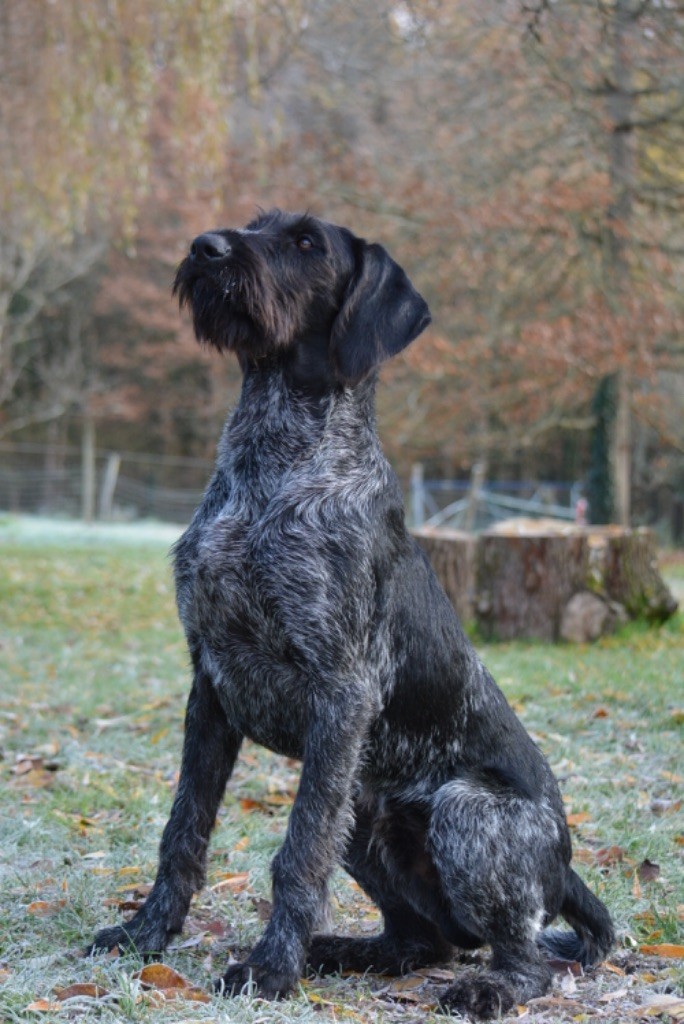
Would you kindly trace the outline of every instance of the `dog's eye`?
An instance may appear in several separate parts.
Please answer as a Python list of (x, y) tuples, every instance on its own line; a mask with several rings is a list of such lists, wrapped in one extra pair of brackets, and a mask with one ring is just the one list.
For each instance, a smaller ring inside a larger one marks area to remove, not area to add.
[(313, 239), (308, 235), (301, 235), (297, 240), (297, 245), (299, 249), (304, 251), (312, 249), (314, 245)]

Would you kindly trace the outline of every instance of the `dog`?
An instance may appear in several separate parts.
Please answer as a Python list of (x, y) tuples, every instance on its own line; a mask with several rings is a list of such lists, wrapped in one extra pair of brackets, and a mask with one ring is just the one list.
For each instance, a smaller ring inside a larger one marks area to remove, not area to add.
[[(485, 1019), (547, 992), (551, 982), (549, 955), (596, 965), (614, 943), (610, 915), (571, 868), (571, 844), (560, 793), (550, 768), (473, 649), (428, 563), (405, 527), (401, 489), (381, 450), (375, 426), (374, 399), (378, 367), (413, 341), (431, 321), (427, 304), (386, 250), (320, 218), (276, 211), (261, 214), (243, 229), (210, 231), (196, 238), (178, 270), (174, 288), (181, 305), (190, 307), (197, 339), (238, 358), (243, 374), (242, 395), (220, 438), (214, 475), (192, 522), (174, 549), (177, 602), (195, 673), (187, 707), (181, 774), (171, 814), (162, 836), (156, 882), (146, 902), (130, 921), (97, 932), (91, 951), (131, 946), (144, 954), (159, 953), (182, 927), (193, 894), (203, 885), (208, 843), (219, 805), (244, 737), (303, 764), (282, 847), (272, 861), (273, 909), (264, 933), (245, 962), (231, 965), (217, 984), (226, 995), (250, 991), (267, 998), (290, 994), (306, 969), (322, 973), (348, 969), (390, 974), (453, 959), (456, 951), (492, 946), (487, 969), (464, 968), (440, 998), (443, 1009)], [(385, 929), (377, 936), (349, 937), (314, 933), (332, 869), (340, 862), (381, 910)], [(571, 929), (547, 928), (559, 914)]]

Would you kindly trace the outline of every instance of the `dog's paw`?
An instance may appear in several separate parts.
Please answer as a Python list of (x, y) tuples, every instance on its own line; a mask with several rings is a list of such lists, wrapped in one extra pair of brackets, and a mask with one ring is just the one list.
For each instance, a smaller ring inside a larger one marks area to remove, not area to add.
[(92, 943), (85, 951), (86, 956), (109, 952), (117, 948), (122, 952), (134, 952), (147, 958), (152, 958), (161, 954), (172, 937), (166, 929), (152, 922), (141, 922), (136, 924), (134, 919), (123, 926), (115, 926), (103, 929), (97, 932)]
[(475, 1019), (487, 1019), (501, 1017), (515, 1004), (515, 994), (513, 988), (502, 978), (488, 972), (469, 971), (459, 977), (458, 981), (441, 995), (439, 1003), (441, 1009)]
[(214, 983), (214, 991), (227, 996), (246, 995), (268, 999), (282, 998), (290, 994), (294, 989), (300, 977), (289, 972), (273, 970), (261, 965), (245, 962), (233, 964), (221, 978)]

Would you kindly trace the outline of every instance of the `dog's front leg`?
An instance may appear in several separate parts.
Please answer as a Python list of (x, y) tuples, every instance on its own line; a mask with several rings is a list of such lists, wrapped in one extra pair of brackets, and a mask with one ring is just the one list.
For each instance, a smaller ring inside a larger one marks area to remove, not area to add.
[(249, 992), (268, 998), (287, 995), (296, 986), (301, 974), (321, 903), (325, 897), (328, 878), (347, 838), (351, 820), (351, 792), (370, 717), (370, 701), (361, 696), (354, 683), (348, 683), (348, 689), (341, 687), (335, 699), (313, 701), (299, 786), (289, 818), (285, 841), (272, 863), (273, 891), (273, 911), (266, 930), (246, 961), (232, 966), (216, 984), (217, 989), (233, 995)]
[(170, 816), (161, 840), (157, 876), (153, 887), (143, 907), (125, 924), (98, 931), (89, 952), (94, 952), (116, 948), (132, 948), (142, 954), (160, 953), (175, 934), (180, 933), (193, 894), (203, 885), (208, 841), (225, 788), (239, 751), (242, 736), (231, 727), (218, 701), (211, 678), (198, 666), (186, 709), (183, 755), (178, 786)]

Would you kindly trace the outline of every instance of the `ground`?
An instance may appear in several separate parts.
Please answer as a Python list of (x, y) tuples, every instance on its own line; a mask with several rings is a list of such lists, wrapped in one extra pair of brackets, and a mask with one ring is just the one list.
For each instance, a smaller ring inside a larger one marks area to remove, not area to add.
[[(140, 903), (153, 880), (157, 847), (176, 781), (188, 673), (187, 658), (175, 613), (168, 549), (175, 531), (152, 524), (138, 530), (35, 523), (5, 518), (0, 529), (0, 1020), (170, 1021), (307, 1022), (314, 1018), (416, 1022), (444, 1020), (433, 1011), (437, 994), (451, 980), (452, 970), (423, 971), (400, 980), (355, 976), (306, 981), (293, 999), (274, 1005), (243, 998), (226, 1003), (208, 994), (211, 980), (253, 943), (269, 911), (269, 860), (279, 845), (297, 778), (297, 766), (247, 744), (229, 786), (212, 844), (207, 888), (195, 900), (184, 932), (160, 965), (144, 966), (133, 957), (84, 959), (81, 952), (97, 927), (122, 919)], [(551, 996), (518, 1008), (512, 1018), (533, 1022), (683, 1020), (684, 816), (682, 812), (684, 695), (682, 691), (684, 621), (681, 615), (661, 628), (634, 627), (592, 646), (513, 644), (481, 646), (482, 655), (533, 735), (549, 757), (563, 787), (580, 872), (612, 910), (620, 941), (607, 963), (585, 977), (576, 965), (559, 964)], [(334, 928), (369, 933), (378, 929), (378, 913), (341, 871), (334, 879)], [(684, 582), (684, 560), (671, 559), (664, 572), (681, 594)]]

